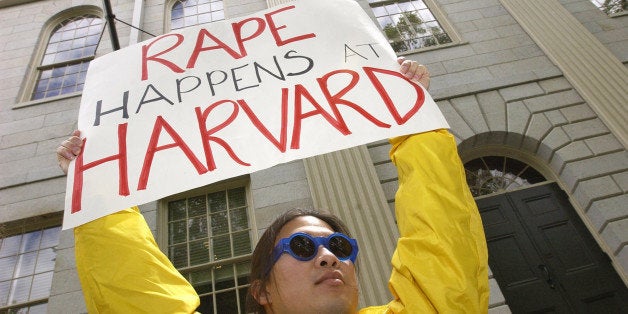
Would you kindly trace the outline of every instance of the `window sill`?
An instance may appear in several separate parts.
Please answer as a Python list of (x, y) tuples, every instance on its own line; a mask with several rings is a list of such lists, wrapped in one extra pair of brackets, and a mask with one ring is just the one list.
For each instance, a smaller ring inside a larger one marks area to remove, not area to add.
[(74, 93), (70, 93), (57, 96), (40, 99), (23, 102), (18, 103), (13, 106), (12, 109), (19, 109), (32, 106), (55, 101), (71, 98), (78, 97), (82, 95), (82, 92), (72, 92)]
[(457, 42), (434, 46), (426, 47), (419, 49), (411, 50), (400, 53), (396, 53), (398, 57), (399, 56), (402, 56), (415, 54), (430, 51), (442, 49), (459, 46), (468, 44), (468, 42), (464, 41), (459, 41), (461, 42)]
[(624, 16), (628, 15), (628, 11), (621, 11), (623, 12), (609, 14), (608, 16), (612, 18), (615, 18)]

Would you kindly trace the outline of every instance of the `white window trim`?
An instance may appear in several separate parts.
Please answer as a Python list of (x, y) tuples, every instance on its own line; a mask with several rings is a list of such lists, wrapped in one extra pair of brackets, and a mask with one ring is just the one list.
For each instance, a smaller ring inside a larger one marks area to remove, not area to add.
[[(422, 0), (425, 4), (445, 31), (446, 31), (452, 41), (451, 43), (444, 44), (433, 46), (425, 47), (418, 49), (410, 50), (402, 52), (396, 52), (398, 56), (414, 54), (418, 52), (422, 52), (465, 44), (462, 40), (462, 38), (449, 20), (444, 12), (434, 0)], [(368, 3), (368, 0), (363, 0), (366, 4), (366, 8), (368, 9), (368, 13), (375, 25), (379, 25), (371, 9), (371, 3)], [(402, 2), (405, 0), (383, 0), (378, 2), (385, 3)]]
[[(164, 6), (164, 15), (163, 28), (163, 32), (166, 33), (173, 31), (171, 27), (172, 11), (174, 4), (174, 3), (179, 0), (167, 0)], [(226, 12), (225, 3), (225, 1), (223, 0), (223, 11), (225, 11), (225, 18), (223, 19), (228, 19)], [(210, 22), (211, 23), (215, 21)]]
[[(34, 51), (17, 100), (18, 104), (13, 108), (18, 108), (25, 107), (36, 104), (48, 102), (46, 98), (35, 100), (30, 100), (39, 76), (39, 69), (50, 38), (56, 26), (57, 26), (66, 19), (86, 14), (94, 15), (103, 18), (103, 14), (100, 7), (91, 5), (84, 5), (71, 8), (58, 13), (49, 19), (44, 25), (40, 33), (38, 41), (34, 48)], [(54, 96), (60, 99), (64, 99), (66, 95)], [(68, 93), (69, 97), (75, 96), (77, 93)]]
[[(32, 217), (10, 222), (0, 223), (0, 238), (4, 238), (14, 236), (19, 234), (20, 235), (40, 230), (57, 227), (62, 227), (63, 211), (61, 211), (39, 216)], [(44, 303), (48, 303), (51, 296), (49, 293), (48, 297), (35, 299), (20, 303), (10, 304), (0, 307), (1, 310), (9, 310), (17, 308), (28, 307)], [(53, 270), (53, 277), (55, 272), (54, 270)], [(52, 293), (52, 285), (50, 289)]]
[[(247, 215), (249, 220), (249, 224), (251, 232), (251, 248), (253, 250), (258, 241), (258, 235), (253, 204), (251, 195), (250, 180), (248, 175), (222, 181), (174, 195), (162, 199), (158, 202), (157, 219), (157, 230), (156, 241), (161, 251), (168, 257), (168, 220), (167, 213), (168, 209), (167, 204), (171, 201), (215, 192), (244, 186), (247, 204)], [(215, 261), (199, 267), (204, 267), (215, 264), (230, 263), (237, 260), (250, 258), (251, 254)]]
[(589, 0), (587, 1), (591, 3), (591, 4), (595, 6), (598, 11), (607, 16), (612, 18), (619, 17), (626, 15), (628, 15), (628, 11), (625, 10), (621, 12), (613, 13), (608, 14), (603, 11), (601, 7)]

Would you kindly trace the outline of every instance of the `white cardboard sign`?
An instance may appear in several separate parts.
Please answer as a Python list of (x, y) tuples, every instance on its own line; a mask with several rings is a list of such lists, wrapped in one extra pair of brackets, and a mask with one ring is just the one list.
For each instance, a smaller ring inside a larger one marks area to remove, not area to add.
[(304, 0), (269, 9), (244, 17), (191, 27), (166, 34), (100, 57), (92, 61), (86, 78), (79, 115), (79, 128), (85, 141), (83, 151), (70, 167), (67, 184), (64, 229), (71, 228), (126, 208), (222, 180), (268, 168), (281, 163), (347, 148), (391, 137), (448, 127), (435, 103), (424, 89), (400, 76), (395, 54), (380, 31), (357, 3), (351, 0)]

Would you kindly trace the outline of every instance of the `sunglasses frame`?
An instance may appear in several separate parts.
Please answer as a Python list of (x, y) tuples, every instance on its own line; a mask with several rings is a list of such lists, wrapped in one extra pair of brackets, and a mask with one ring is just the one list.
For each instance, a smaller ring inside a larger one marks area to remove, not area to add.
[[(342, 233), (333, 233), (326, 237), (315, 237), (306, 233), (301, 232), (297, 232), (286, 238), (282, 238), (273, 250), (273, 265), (280, 258), (283, 253), (287, 253), (299, 261), (307, 261), (313, 259), (318, 254), (318, 250), (321, 244), (322, 245), (335, 255), (340, 261), (350, 260), (354, 265), (358, 252), (358, 247), (357, 240), (349, 237)], [(314, 253), (309, 257), (302, 257), (293, 252), (290, 247), (290, 243), (296, 236), (303, 236), (314, 243)], [(341, 258), (334, 253), (329, 246), (329, 241), (335, 237), (340, 237), (348, 241), (352, 248), (351, 254), (347, 257)]]

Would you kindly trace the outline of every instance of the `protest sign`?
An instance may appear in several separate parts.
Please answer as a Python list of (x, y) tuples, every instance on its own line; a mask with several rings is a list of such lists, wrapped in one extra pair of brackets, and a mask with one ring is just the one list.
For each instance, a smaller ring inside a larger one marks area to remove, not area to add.
[(92, 61), (87, 74), (79, 115), (79, 128), (84, 138), (84, 150), (71, 165), (68, 177), (64, 229), (71, 228), (133, 205), (141, 204), (218, 181), (268, 168), (281, 163), (347, 148), (395, 136), (448, 127), (436, 105), (424, 89), (401, 76), (395, 55), (381, 32), (358, 4), (350, 0), (318, 0), (314, 1), (297, 1), (244, 17), (178, 30), (100, 57)]

